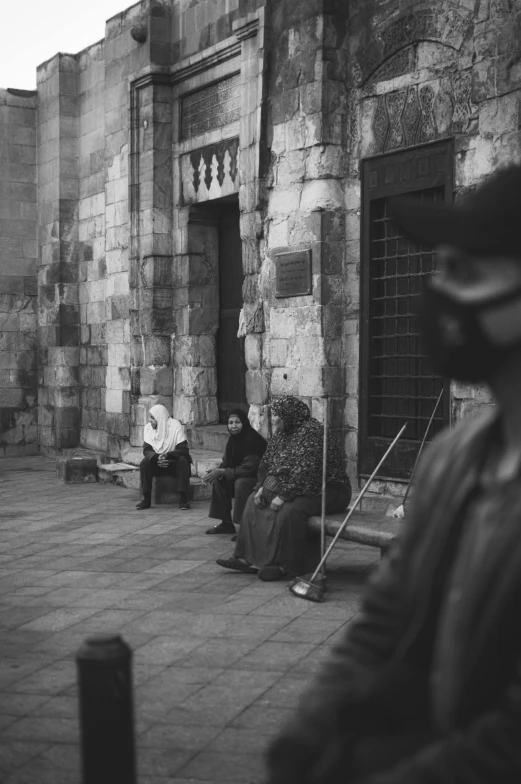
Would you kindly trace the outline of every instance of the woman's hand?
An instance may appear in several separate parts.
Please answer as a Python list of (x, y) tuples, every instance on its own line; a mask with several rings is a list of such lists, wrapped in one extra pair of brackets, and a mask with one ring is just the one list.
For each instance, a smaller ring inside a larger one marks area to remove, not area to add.
[(277, 511), (282, 507), (285, 502), (285, 500), (279, 496), (275, 496), (272, 501), (270, 505), (270, 509)]
[(205, 484), (210, 484), (219, 479), (224, 475), (224, 469), (217, 468), (208, 472), (202, 479)]
[(254, 504), (258, 507), (263, 508), (265, 505), (263, 497), (263, 487), (260, 487), (258, 491), (256, 493), (254, 497)]

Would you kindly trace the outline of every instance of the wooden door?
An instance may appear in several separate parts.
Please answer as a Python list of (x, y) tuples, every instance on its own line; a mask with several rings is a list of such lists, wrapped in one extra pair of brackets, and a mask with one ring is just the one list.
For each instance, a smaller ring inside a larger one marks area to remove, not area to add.
[(223, 423), (227, 423), (227, 413), (230, 409), (239, 407), (247, 411), (245, 380), (246, 367), (244, 353), (244, 338), (238, 338), (239, 316), (242, 305), (242, 286), (243, 282), (242, 259), (238, 203), (233, 203), (222, 208), (219, 227), (219, 326), (217, 336), (217, 353), (218, 397), (219, 420)]
[(402, 235), (389, 215), (388, 198), (397, 195), (437, 202), (452, 202), (452, 182), (453, 155), (451, 142), (447, 141), (419, 147), (406, 151), (363, 161), (362, 178), (363, 207), (361, 287), (360, 425), (359, 436), (359, 474), (365, 478), (371, 473), (401, 427), (407, 422), (407, 430), (382, 469), (381, 478), (408, 480), (411, 473), (419, 447), (439, 393), (444, 388), (443, 405), (439, 407), (430, 432), (429, 439), (448, 423), (450, 414), (449, 383), (435, 373), (423, 348), (416, 317), (421, 290), (425, 280), (434, 272), (434, 247), (417, 243)]

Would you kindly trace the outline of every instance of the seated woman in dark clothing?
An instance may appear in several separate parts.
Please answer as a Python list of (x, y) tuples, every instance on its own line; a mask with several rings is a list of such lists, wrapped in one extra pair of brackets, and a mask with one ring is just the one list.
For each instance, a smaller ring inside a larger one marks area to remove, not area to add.
[(140, 510), (150, 508), (153, 476), (177, 476), (180, 509), (185, 510), (190, 509), (188, 493), (192, 459), (189, 453), (187, 438), (184, 426), (177, 420), (170, 417), (167, 409), (162, 405), (155, 405), (150, 409), (149, 416), (150, 422), (145, 426), (144, 437), (144, 457), (140, 465), (140, 471), (143, 500), (135, 507)]
[[(319, 515), (321, 510), (323, 426), (311, 416), (308, 406), (295, 397), (284, 397), (272, 405), (272, 422), (277, 432), (269, 444), (260, 465), (257, 485), (247, 501), (233, 558), (216, 560), (223, 567), (251, 574), (257, 573), (261, 580), (276, 580), (288, 575), (302, 575), (315, 569), (320, 557), (320, 538), (308, 531), (307, 521), (310, 516)], [(351, 498), (351, 486), (344, 469), (340, 449), (333, 439), (329, 439), (327, 454), (326, 491), (326, 512), (331, 515), (345, 510)]]
[[(207, 473), (203, 478), (204, 483), (212, 483), (212, 496), (209, 517), (223, 521), (219, 524), (207, 530), (206, 534), (235, 534), (235, 524), (239, 527), (246, 502), (256, 484), (258, 467), (267, 445), (266, 441), (251, 425), (245, 412), (235, 408), (228, 416), (228, 430), (230, 434), (222, 461), (219, 467)], [(234, 500), (232, 517), (232, 497)]]

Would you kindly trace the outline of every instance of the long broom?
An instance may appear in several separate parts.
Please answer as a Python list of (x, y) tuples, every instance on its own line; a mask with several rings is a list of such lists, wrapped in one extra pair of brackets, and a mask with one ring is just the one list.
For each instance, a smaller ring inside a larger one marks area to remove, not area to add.
[[(326, 397), (323, 402), (323, 418), (324, 422), (323, 445), (322, 478), (321, 513), (321, 547), (320, 552), (322, 561), (325, 551), (325, 544), (326, 540), (325, 523), (326, 502), (327, 458), (328, 432), (328, 398)], [(326, 590), (326, 581), (325, 560), (320, 575), (317, 579), (320, 583), (324, 591)]]
[(288, 585), (289, 590), (296, 596), (315, 602), (324, 602), (324, 589), (318, 584), (315, 581), (337, 541), (347, 525), (353, 513), (367, 491), (372, 481), (380, 469), (382, 465), (400, 438), (407, 427), (407, 422), (401, 429), (387, 450), (361, 491), (338, 530), (314, 572), (308, 580), (299, 576)]
[(442, 388), (429, 421), (421, 444), (417, 455), (409, 481), (400, 506), (394, 509), (391, 507), (387, 510), (386, 515), (388, 517), (403, 519), (405, 515), (405, 505), (420, 458), (431, 426), (443, 394), (443, 388)]

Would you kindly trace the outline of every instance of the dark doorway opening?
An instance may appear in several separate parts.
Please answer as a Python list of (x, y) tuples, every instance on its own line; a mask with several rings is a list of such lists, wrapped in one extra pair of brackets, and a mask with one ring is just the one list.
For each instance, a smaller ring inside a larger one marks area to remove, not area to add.
[(362, 236), (359, 472), (362, 479), (370, 474), (402, 426), (407, 423), (407, 430), (383, 468), (381, 478), (408, 480), (411, 473), (419, 447), (440, 391), (444, 389), (443, 402), (435, 416), (429, 439), (450, 422), (449, 383), (435, 373), (423, 348), (417, 320), (419, 298), (425, 281), (435, 271), (434, 248), (414, 242), (403, 236), (389, 214), (388, 198), (397, 194), (433, 202), (451, 202), (453, 197), (452, 173), (453, 155), (451, 142), (442, 142), (364, 161), (362, 181), (363, 193), (363, 232)]
[(242, 261), (242, 247), (240, 235), (239, 208), (237, 197), (222, 202), (219, 221), (219, 324), (217, 334), (217, 379), (218, 383), (217, 396), (220, 423), (226, 423), (229, 410), (236, 408), (248, 409), (246, 398), (245, 377), (246, 372), (244, 338), (237, 337), (240, 311), (243, 303), (242, 294), (243, 276)]

